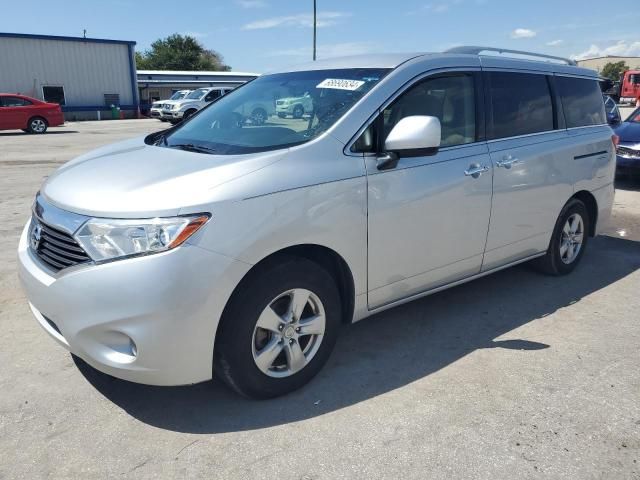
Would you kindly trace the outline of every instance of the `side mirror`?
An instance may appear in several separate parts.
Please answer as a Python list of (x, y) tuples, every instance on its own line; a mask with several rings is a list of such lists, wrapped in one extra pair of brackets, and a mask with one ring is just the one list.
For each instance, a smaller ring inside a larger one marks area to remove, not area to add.
[(438, 117), (428, 116), (409, 116), (401, 119), (393, 128), (387, 137), (384, 144), (385, 154), (378, 158), (378, 169), (382, 170), (396, 167), (398, 159), (402, 156), (406, 157), (431, 155), (435, 154), (440, 146), (441, 138), (441, 125)]

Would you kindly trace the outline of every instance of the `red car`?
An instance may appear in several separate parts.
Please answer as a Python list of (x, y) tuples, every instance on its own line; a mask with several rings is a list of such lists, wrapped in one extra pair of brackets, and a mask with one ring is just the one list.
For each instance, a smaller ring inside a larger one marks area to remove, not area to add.
[(37, 99), (17, 94), (8, 94), (0, 93), (0, 130), (20, 129), (26, 132), (39, 134), (45, 133), (48, 127), (53, 126), (58, 126), (64, 124), (64, 118), (60, 105), (53, 103), (47, 103)]

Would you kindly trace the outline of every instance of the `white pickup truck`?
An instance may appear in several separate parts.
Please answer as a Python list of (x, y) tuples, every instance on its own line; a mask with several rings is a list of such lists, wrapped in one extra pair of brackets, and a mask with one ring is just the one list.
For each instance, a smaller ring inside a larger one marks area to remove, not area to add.
[(194, 90), (185, 97), (179, 100), (165, 103), (162, 110), (162, 117), (173, 124), (176, 124), (183, 120), (188, 118), (207, 105), (222, 96), (234, 89), (230, 87), (222, 88), (201, 88)]
[(157, 118), (163, 121), (168, 121), (168, 119), (162, 117), (162, 110), (166, 102), (171, 103), (174, 101), (179, 100), (183, 98), (191, 92), (191, 90), (179, 90), (174, 93), (168, 100), (161, 100), (153, 102), (150, 111), (150, 116), (153, 118)]
[(279, 118), (284, 118), (289, 115), (296, 119), (302, 118), (305, 113), (310, 114), (313, 109), (313, 101), (309, 93), (307, 91), (305, 94), (299, 97), (287, 97), (276, 100), (276, 112)]
[[(165, 102), (162, 112), (162, 118), (165, 118), (173, 124), (176, 124), (188, 118), (207, 105), (232, 91), (234, 87), (209, 87), (195, 90), (181, 100), (170, 102)], [(275, 108), (274, 101), (266, 99), (263, 101), (248, 105), (244, 104), (239, 105), (237, 112), (242, 118), (243, 123), (247, 121), (255, 125), (262, 125), (270, 118), (268, 117), (275, 115)]]

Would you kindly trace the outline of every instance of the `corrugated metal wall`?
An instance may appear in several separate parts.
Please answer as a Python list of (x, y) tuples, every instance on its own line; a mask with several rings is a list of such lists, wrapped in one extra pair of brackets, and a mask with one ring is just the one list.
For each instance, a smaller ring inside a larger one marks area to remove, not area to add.
[(0, 37), (0, 92), (20, 93), (42, 99), (42, 85), (63, 86), (67, 106), (91, 106), (104, 104), (104, 94), (119, 94), (121, 105), (132, 105), (135, 101), (132, 95), (129, 53), (127, 44), (98, 43), (78, 41)]

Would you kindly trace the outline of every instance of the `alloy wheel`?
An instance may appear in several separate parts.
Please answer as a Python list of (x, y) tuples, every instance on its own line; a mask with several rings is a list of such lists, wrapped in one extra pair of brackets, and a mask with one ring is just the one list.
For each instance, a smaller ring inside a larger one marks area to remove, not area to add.
[(321, 345), (325, 331), (326, 319), (324, 307), (318, 296), (306, 289), (298, 288), (284, 292), (271, 301), (259, 316), (252, 338), (252, 351), (255, 364), (263, 373), (271, 377), (280, 378), (291, 376), (304, 368), (313, 358)]
[(582, 217), (577, 212), (568, 217), (563, 228), (560, 241), (560, 257), (563, 263), (570, 264), (578, 257), (584, 240), (584, 223)]
[(46, 124), (43, 120), (39, 119), (33, 119), (31, 123), (31, 130), (36, 133), (43, 133), (46, 129)]

